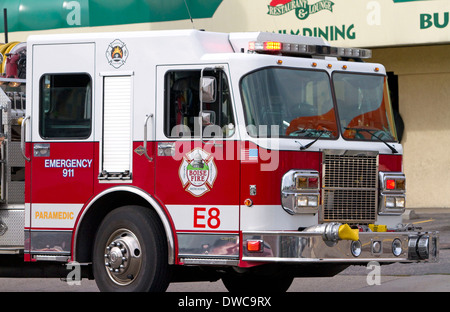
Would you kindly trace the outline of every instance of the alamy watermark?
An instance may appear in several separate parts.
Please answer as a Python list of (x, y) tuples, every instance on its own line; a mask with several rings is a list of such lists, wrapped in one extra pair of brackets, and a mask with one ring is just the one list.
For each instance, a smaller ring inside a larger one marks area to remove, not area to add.
[(381, 264), (376, 261), (372, 261), (367, 264), (367, 270), (369, 270), (368, 275), (367, 273), (366, 281), (369, 286), (377, 285), (381, 285)]
[(65, 279), (66, 283), (70, 286), (80, 286), (81, 284), (81, 266), (78, 262), (74, 261), (72, 261), (66, 264), (67, 271), (68, 269), (69, 271)]
[(277, 125), (268, 126), (264, 125), (257, 126), (251, 125), (247, 126), (244, 131), (250, 135), (251, 139), (242, 140), (236, 139), (233, 136), (235, 130), (234, 124), (232, 130), (228, 126), (220, 127), (217, 125), (208, 125), (202, 129), (201, 137), (199, 127), (195, 121), (193, 134), (188, 126), (178, 125), (172, 129), (170, 137), (176, 139), (171, 155), (174, 160), (178, 161), (182, 161), (186, 154), (195, 149), (202, 149), (216, 160), (238, 160), (244, 163), (254, 163), (259, 164), (261, 171), (276, 171), (280, 162), (279, 150), (280, 146), (280, 127)]

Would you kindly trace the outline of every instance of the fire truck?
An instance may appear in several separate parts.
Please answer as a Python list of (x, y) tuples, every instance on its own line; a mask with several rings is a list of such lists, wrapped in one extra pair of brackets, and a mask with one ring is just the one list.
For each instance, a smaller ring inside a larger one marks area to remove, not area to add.
[(438, 261), (439, 233), (422, 230), (401, 222), (406, 205), (406, 187), (402, 164), (403, 149), (397, 137), (385, 70), (383, 65), (363, 62), (372, 55), (370, 50), (334, 47), (319, 38), (260, 32), (238, 33), (216, 33), (198, 30), (136, 32), (30, 36), (25, 44), (6, 53), (0, 96), (2, 118), (1, 140), (0, 277), (66, 277), (69, 264), (79, 264), (82, 278), (94, 279), (101, 291), (165, 291), (170, 282), (222, 280), (229, 291), (286, 291), (295, 277), (332, 276), (351, 265), (364, 265), (374, 260), (380, 264)]

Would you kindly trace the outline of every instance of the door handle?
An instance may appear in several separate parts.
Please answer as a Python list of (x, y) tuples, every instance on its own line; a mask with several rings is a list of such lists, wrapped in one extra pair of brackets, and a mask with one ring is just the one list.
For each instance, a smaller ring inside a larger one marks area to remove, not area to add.
[(148, 121), (152, 116), (153, 118), (153, 114), (148, 114), (150, 115), (147, 115), (145, 120), (144, 127), (144, 143), (143, 141), (144, 149), (144, 154), (149, 161), (153, 161), (153, 158), (148, 155), (147, 148), (147, 127)]
[(26, 156), (25, 146), (26, 128), (26, 124), (27, 122), (30, 118), (30, 116), (28, 116), (24, 118), (21, 123), (21, 147), (22, 155), (26, 161), (30, 162), (30, 158)]

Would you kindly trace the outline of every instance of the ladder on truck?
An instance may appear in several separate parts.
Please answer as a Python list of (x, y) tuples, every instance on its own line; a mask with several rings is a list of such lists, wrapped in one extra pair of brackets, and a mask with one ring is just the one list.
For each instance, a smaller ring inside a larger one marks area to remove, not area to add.
[(25, 79), (14, 79), (0, 78), (0, 111), (1, 115), (0, 122), (0, 207), (0, 254), (17, 254), (23, 252), (24, 246), (24, 217), (25, 161), (22, 155), (21, 146), (21, 132), (20, 119), (25, 117), (25, 107), (26, 103), (25, 88)]

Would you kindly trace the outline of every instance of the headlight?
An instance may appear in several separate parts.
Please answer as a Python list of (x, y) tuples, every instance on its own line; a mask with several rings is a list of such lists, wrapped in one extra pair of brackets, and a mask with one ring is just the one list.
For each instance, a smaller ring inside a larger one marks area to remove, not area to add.
[(318, 205), (318, 195), (310, 196), (300, 195), (298, 195), (296, 196), (297, 200), (297, 207), (317, 207)]
[(395, 198), (393, 197), (385, 197), (385, 207), (388, 208), (394, 208), (395, 206)]
[(360, 241), (359, 240), (357, 241), (352, 241), (351, 246), (351, 252), (354, 257), (359, 257), (362, 251), (362, 245)]
[(403, 251), (402, 246), (402, 242), (397, 238), (393, 240), (392, 245), (392, 250), (393, 254), (397, 257), (400, 256)]
[(395, 197), (395, 206), (398, 208), (405, 208), (405, 198), (403, 197)]
[(282, 177), (281, 194), (282, 208), (291, 214), (301, 214), (303, 213), (314, 214), (318, 212), (319, 204), (320, 203), (319, 198), (320, 180), (318, 171), (306, 170), (290, 170)]

